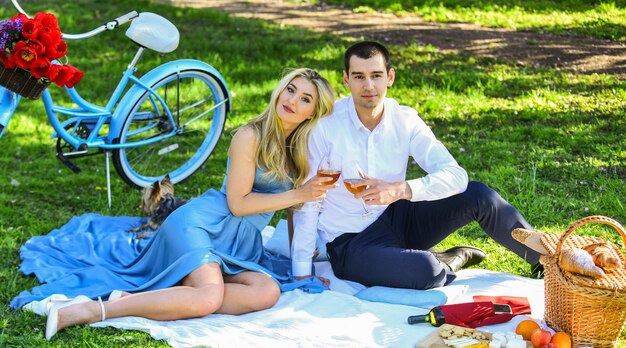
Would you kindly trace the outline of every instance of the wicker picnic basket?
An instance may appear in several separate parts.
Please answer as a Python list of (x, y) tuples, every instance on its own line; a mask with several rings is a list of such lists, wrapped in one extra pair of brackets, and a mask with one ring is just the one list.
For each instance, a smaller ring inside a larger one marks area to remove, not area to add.
[[(545, 267), (544, 279), (545, 291), (545, 319), (549, 326), (555, 330), (566, 332), (571, 336), (574, 346), (614, 347), (626, 321), (626, 271), (623, 267), (615, 270), (606, 271), (606, 275), (596, 279), (562, 270), (559, 264), (559, 257), (562, 249), (571, 248), (581, 248), (590, 244), (606, 241), (596, 237), (585, 237), (571, 234), (577, 229), (587, 224), (598, 223), (610, 225), (621, 234), (622, 241), (626, 246), (626, 232), (619, 222), (604, 216), (590, 216), (572, 223), (563, 234), (546, 234), (541, 237), (541, 241), (548, 251), (550, 255), (542, 255), (540, 261)], [(625, 264), (623, 255), (615, 245), (611, 244), (612, 248), (611, 253)]]
[(30, 99), (38, 99), (46, 88), (50, 85), (51, 81), (45, 78), (35, 78), (27, 71), (20, 68), (8, 69), (2, 64), (0, 64), (0, 85), (14, 92), (19, 94), (23, 97)]

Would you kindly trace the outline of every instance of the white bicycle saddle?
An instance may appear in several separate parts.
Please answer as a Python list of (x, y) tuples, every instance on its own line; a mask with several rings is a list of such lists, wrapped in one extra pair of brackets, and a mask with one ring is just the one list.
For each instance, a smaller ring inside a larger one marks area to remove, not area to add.
[(160, 53), (168, 53), (173, 51), (178, 47), (180, 35), (178, 29), (170, 21), (159, 15), (148, 12), (141, 12), (137, 18), (133, 19), (129, 28), (125, 34), (133, 41), (143, 47), (151, 49)]

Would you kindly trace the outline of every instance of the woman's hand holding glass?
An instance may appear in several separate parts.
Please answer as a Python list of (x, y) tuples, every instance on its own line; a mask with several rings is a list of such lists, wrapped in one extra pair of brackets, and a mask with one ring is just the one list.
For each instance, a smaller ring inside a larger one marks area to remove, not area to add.
[(315, 201), (317, 205), (319, 201), (324, 199), (328, 190), (339, 187), (338, 183), (330, 184), (326, 184), (333, 179), (326, 177), (321, 177), (315, 176), (307, 181), (306, 183), (297, 189), (302, 198), (301, 199), (302, 202), (311, 202)]
[[(329, 188), (335, 188), (339, 186), (336, 183), (341, 174), (341, 157), (336, 154), (329, 153), (324, 156), (321, 160), (317, 168), (317, 178), (331, 178), (321, 181), (319, 181), (320, 185), (327, 186), (332, 186)], [(318, 202), (317, 206), (319, 210), (324, 210), (322, 202)]]
[(316, 171), (317, 175), (304, 184), (301, 189), (306, 192), (308, 192), (309, 198), (305, 201), (316, 201), (316, 207), (323, 211), (323, 207), (320, 201), (323, 201), (328, 190), (339, 187), (340, 186), (336, 183), (341, 173), (341, 160), (339, 159), (339, 155), (332, 157), (328, 154), (321, 159)]

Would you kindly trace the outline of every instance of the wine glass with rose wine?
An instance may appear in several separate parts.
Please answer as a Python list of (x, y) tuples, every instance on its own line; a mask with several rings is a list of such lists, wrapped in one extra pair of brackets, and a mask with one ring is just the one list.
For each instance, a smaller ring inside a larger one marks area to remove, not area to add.
[[(361, 167), (357, 161), (353, 160), (346, 163), (343, 167), (343, 181), (344, 185), (348, 191), (355, 195), (360, 192), (366, 189), (367, 187), (364, 180), (367, 176), (365, 172)], [(364, 211), (362, 215), (364, 217), (368, 217), (372, 215), (372, 213), (367, 207), (364, 200), (361, 198), (361, 202)]]
[[(333, 179), (331, 180), (319, 183), (322, 185), (332, 185), (337, 181), (341, 174), (341, 158), (338, 154), (327, 153), (322, 159), (319, 164), (317, 170), (317, 177), (329, 177)], [(318, 201), (318, 207), (320, 210), (324, 210), (323, 205)]]

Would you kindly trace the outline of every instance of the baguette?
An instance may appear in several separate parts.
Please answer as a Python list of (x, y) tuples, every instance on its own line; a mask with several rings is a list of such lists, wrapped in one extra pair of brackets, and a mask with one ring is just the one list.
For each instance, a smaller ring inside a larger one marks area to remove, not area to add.
[(587, 251), (592, 257), (594, 264), (606, 270), (614, 269), (623, 267), (623, 263), (619, 258), (612, 256), (611, 250), (612, 248), (610, 243), (604, 242), (600, 242), (584, 246), (583, 250)]
[(547, 250), (543, 245), (541, 241), (541, 236), (546, 234), (540, 231), (533, 231), (522, 228), (515, 228), (511, 233), (512, 237), (519, 242), (527, 246), (543, 255), (549, 254)]
[(605, 272), (599, 267), (594, 264), (593, 257), (586, 251), (582, 249), (563, 249), (559, 259), (561, 268), (566, 271), (596, 278), (604, 276)]

